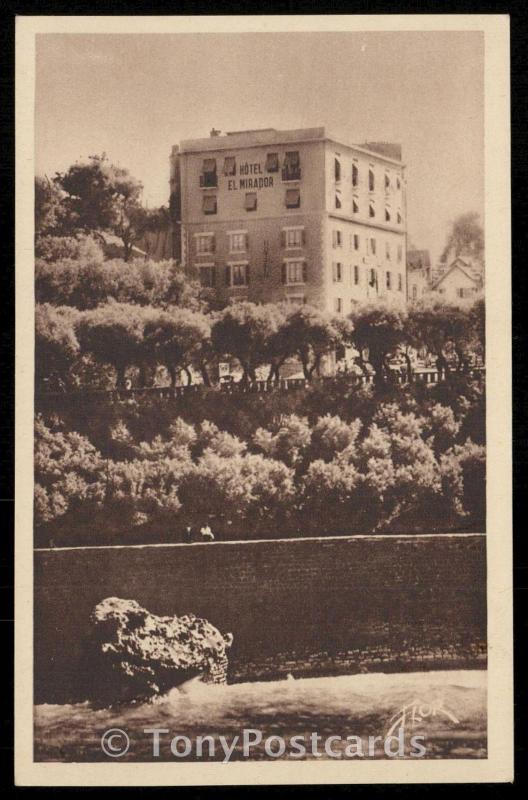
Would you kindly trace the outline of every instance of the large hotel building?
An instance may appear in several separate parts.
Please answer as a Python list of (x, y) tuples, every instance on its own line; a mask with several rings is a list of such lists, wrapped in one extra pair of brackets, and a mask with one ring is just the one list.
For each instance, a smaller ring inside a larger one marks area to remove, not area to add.
[(388, 302), (405, 303), (407, 295), (406, 276), (406, 224), (405, 175), (400, 146), (386, 143), (346, 145), (330, 137), (323, 128), (280, 131), (268, 129), (220, 134), (214, 130), (209, 138), (183, 141), (173, 148), (171, 159), (171, 205), (175, 227), (173, 238), (175, 255), (204, 286), (213, 287), (222, 302), (245, 299), (257, 302), (309, 303), (337, 313), (348, 314), (354, 303), (383, 299)]

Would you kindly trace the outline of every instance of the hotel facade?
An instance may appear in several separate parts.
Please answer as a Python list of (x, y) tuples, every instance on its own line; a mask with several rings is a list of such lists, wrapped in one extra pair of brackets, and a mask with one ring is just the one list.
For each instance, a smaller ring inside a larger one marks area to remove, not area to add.
[(213, 288), (221, 304), (233, 301), (308, 303), (332, 312), (348, 314), (356, 303), (382, 299), (390, 303), (405, 304), (407, 295), (405, 171), (399, 146), (385, 143), (346, 145), (328, 136), (323, 128), (281, 131), (270, 129), (219, 134), (214, 130), (209, 138), (183, 141), (171, 153), (171, 206), (174, 223), (174, 254), (203, 286)]

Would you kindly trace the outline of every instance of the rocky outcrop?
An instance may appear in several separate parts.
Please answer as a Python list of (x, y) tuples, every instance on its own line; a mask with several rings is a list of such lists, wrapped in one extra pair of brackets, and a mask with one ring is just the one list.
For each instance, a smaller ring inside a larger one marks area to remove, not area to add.
[(112, 696), (114, 700), (149, 697), (164, 693), (197, 676), (206, 683), (226, 683), (228, 661), (226, 651), (232, 644), (232, 634), (222, 635), (211, 623), (192, 614), (178, 616), (155, 616), (133, 600), (110, 597), (100, 602), (92, 613), (91, 619), (97, 656), (100, 665), (97, 695)]

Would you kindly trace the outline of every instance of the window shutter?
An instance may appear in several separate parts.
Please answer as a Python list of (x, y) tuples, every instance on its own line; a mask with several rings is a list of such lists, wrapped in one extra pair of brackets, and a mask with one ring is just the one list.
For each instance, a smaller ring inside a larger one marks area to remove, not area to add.
[(214, 267), (211, 267), (211, 286), (214, 287), (216, 286), (216, 266), (212, 266)]
[(245, 271), (246, 285), (249, 285), (250, 279), (250, 268), (249, 264), (246, 264), (245, 267)]
[(303, 246), (307, 245), (306, 244), (306, 232), (304, 228), (303, 228), (301, 232), (301, 241)]
[(229, 265), (228, 264), (225, 268), (225, 286), (229, 286), (231, 282), (231, 270)]
[(279, 168), (279, 160), (278, 153), (268, 153), (266, 160), (266, 170), (269, 172), (277, 172)]
[(286, 240), (286, 231), (282, 230), (281, 233), (281, 247), (284, 248), (285, 248), (287, 243)]
[(212, 253), (216, 252), (216, 238), (214, 234), (211, 238), (211, 251)]
[(236, 169), (236, 162), (235, 157), (225, 157), (224, 164), (224, 175), (227, 176), (235, 175)]
[(286, 263), (282, 263), (281, 270), (282, 284), (286, 284), (287, 280), (287, 267)]
[(246, 232), (244, 235), (245, 248), (246, 252), (249, 248), (249, 236)]
[(304, 260), (302, 268), (303, 282), (306, 283), (307, 281), (308, 272), (307, 269), (307, 264)]

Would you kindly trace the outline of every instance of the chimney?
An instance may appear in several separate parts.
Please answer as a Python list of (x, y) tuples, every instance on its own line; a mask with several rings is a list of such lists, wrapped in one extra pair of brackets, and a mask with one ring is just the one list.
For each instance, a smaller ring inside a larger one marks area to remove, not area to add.
[(213, 127), (210, 132), (210, 137), (216, 137), (220, 136), (221, 132), (221, 131), (216, 129)]

